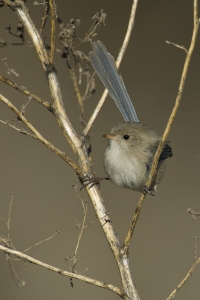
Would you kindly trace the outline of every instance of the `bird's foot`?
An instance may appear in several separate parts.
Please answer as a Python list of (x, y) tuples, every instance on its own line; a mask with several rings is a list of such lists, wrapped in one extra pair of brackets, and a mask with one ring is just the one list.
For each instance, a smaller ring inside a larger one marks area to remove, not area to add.
[(109, 178), (105, 177), (91, 177), (93, 178), (83, 177), (85, 178), (81, 178), (80, 180), (82, 184), (81, 191), (84, 188), (86, 188), (86, 186), (90, 185), (89, 188), (89, 189), (93, 187), (93, 186), (97, 184), (99, 187), (100, 185), (100, 181), (105, 180), (109, 180)]
[(146, 196), (147, 193), (151, 195), (151, 196), (155, 196), (155, 194), (153, 194), (153, 190), (148, 187), (145, 185), (143, 191), (143, 192)]

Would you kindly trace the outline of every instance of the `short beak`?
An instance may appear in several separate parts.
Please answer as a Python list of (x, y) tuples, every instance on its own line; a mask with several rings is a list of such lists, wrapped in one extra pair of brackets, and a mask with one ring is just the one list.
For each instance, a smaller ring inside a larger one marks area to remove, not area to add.
[(107, 134), (103, 135), (103, 137), (111, 140), (115, 140), (116, 138), (116, 136), (111, 134)]

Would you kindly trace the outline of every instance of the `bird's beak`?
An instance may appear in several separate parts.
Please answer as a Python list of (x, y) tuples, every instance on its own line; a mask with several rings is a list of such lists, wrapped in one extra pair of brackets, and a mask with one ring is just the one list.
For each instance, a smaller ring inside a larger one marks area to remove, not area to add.
[(116, 138), (116, 136), (111, 134), (106, 134), (104, 135), (103, 136), (103, 137), (108, 139), (111, 140), (115, 140)]

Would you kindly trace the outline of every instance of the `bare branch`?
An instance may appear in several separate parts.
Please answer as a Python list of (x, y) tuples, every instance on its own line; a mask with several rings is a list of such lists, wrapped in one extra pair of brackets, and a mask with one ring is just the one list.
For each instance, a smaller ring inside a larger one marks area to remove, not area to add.
[(50, 149), (52, 151), (59, 156), (73, 168), (76, 172), (76, 173), (80, 175), (80, 171), (77, 165), (63, 152), (62, 152), (52, 144), (45, 139), (28, 121), (18, 109), (7, 99), (2, 95), (0, 93), (0, 101), (1, 101), (7, 105), (18, 117), (33, 133), (37, 138), (37, 139)]
[[(173, 109), (159, 145), (157, 150), (155, 154), (151, 170), (146, 185), (148, 187), (150, 186), (154, 176), (156, 172), (158, 162), (160, 155), (170, 131), (173, 122), (177, 113), (182, 97), (184, 87), (187, 74), (189, 67), (190, 61), (192, 56), (196, 41), (196, 39), (199, 27), (198, 12), (198, 0), (194, 0), (194, 24), (191, 42), (189, 49), (187, 53), (183, 69), (179, 86), (177, 95)], [(124, 248), (125, 252), (127, 252), (129, 247), (132, 235), (134, 230), (141, 211), (144, 201), (146, 195), (142, 194), (136, 207), (136, 209), (133, 217), (132, 222), (127, 234), (126, 239), (125, 237)]]
[(77, 98), (80, 109), (81, 115), (81, 119), (84, 120), (84, 124), (85, 122), (84, 117), (85, 113), (84, 108), (83, 101), (78, 85), (75, 72), (73, 67), (72, 66), (69, 70), (72, 77), (75, 93), (75, 94)]
[(200, 212), (195, 212), (193, 209), (189, 208), (188, 207), (187, 212), (191, 214), (194, 219), (198, 219), (197, 218), (200, 214)]
[(28, 251), (32, 249), (32, 248), (37, 246), (43, 243), (48, 241), (53, 238), (53, 237), (59, 233), (59, 232), (57, 229), (54, 234), (47, 238), (39, 242), (28, 248), (23, 251), (23, 253), (28, 253)]
[(0, 80), (5, 83), (9, 85), (15, 89), (28, 96), (35, 100), (36, 102), (41, 104), (45, 107), (50, 111), (53, 112), (52, 107), (50, 103), (46, 101), (34, 94), (33, 94), (24, 87), (16, 85), (16, 83), (15, 82), (8, 79), (1, 75), (0, 76)]
[[(6, 222), (4, 219), (0, 218), (1, 221), (2, 219), (5, 223), (7, 228), (7, 237), (1, 237), (0, 235), (0, 244), (7, 247), (8, 248), (16, 250), (13, 244), (12, 245), (12, 241), (10, 238), (10, 230), (11, 218), (11, 214), (12, 206), (14, 198), (14, 193), (11, 193), (11, 197), (9, 207), (8, 215), (8, 219)], [(15, 283), (19, 286), (24, 286), (25, 284), (25, 282), (21, 280), (20, 279), (11, 261), (10, 255), (9, 253), (5, 253), (7, 263), (8, 263), (11, 273), (13, 279)]]
[(21, 21), (26, 29), (28, 33), (31, 38), (43, 68), (46, 73), (53, 102), (53, 107), (56, 119), (63, 133), (73, 150), (76, 155), (78, 150), (79, 159), (81, 160), (83, 165), (86, 165), (85, 161), (85, 157), (83, 157), (82, 143), (71, 124), (65, 110), (63, 102), (62, 95), (56, 72), (52, 66), (49, 62), (48, 55), (43, 41), (29, 14), (28, 10), (25, 5), (23, 1), (19, 0), (13, 2), (6, 0), (6, 2), (9, 2), (12, 7), (17, 13)]
[(83, 102), (84, 101), (92, 94), (88, 95), (89, 91), (90, 93), (94, 93), (94, 85), (95, 87), (94, 82), (94, 77), (96, 73), (97, 72), (93, 72), (92, 76), (91, 74), (88, 81), (87, 82), (86, 88), (85, 91), (83, 98)]
[(11, 193), (11, 197), (9, 209), (8, 220), (7, 224), (8, 234), (7, 238), (9, 241), (10, 237), (10, 229), (11, 215), (12, 205), (13, 203), (14, 193)]
[(198, 241), (200, 238), (200, 237), (197, 236), (195, 239), (195, 243), (194, 256), (194, 261), (198, 260), (197, 259), (197, 245)]
[(0, 246), (0, 250), (5, 251), (3, 252), (9, 253), (15, 255), (20, 258), (24, 260), (26, 260), (34, 264), (55, 272), (59, 274), (81, 280), (87, 283), (92, 284), (99, 287), (109, 290), (119, 295), (120, 296), (122, 296), (123, 293), (121, 289), (110, 284), (107, 284), (103, 282), (84, 276), (79, 274), (77, 274), (60, 269), (50, 265), (42, 262), (27, 255), (21, 252), (14, 250), (8, 248), (1, 245)]
[(187, 49), (183, 46), (179, 45), (169, 41), (167, 41), (165, 42), (169, 45), (172, 45), (180, 49), (184, 50), (186, 54), (188, 53)]
[(13, 279), (17, 286), (25, 286), (25, 281), (21, 280), (20, 279), (12, 263), (11, 262), (10, 257), (7, 253), (7, 255), (6, 259), (10, 268), (11, 274)]
[[(45, 47), (44, 43), (29, 14), (24, 2), (20, 0), (15, 0), (15, 2), (5, 0), (12, 9), (16, 11), (20, 19), (27, 31), (37, 52), (43, 68), (46, 74), (53, 102), (53, 107), (56, 119), (63, 133), (73, 150), (77, 158), (80, 169), (67, 157), (68, 162), (76, 171), (79, 177), (86, 176), (90, 178), (93, 177), (92, 166), (88, 158), (87, 150), (85, 144), (85, 138), (80, 139), (76, 133), (69, 120), (64, 107), (61, 91), (55, 70), (49, 63), (49, 59)], [(87, 185), (86, 190), (89, 195), (100, 223), (104, 232), (117, 262), (122, 281), (124, 291), (122, 297), (125, 299), (130, 299), (138, 300), (139, 296), (133, 280), (133, 276), (131, 270), (129, 258), (128, 258), (126, 253), (124, 254), (121, 252), (122, 246), (111, 222), (104, 222), (106, 214), (106, 209), (97, 186), (90, 188)], [(19, 113), (23, 122), (28, 125), (30, 130), (46, 145), (50, 144), (35, 130), (36, 129), (31, 127), (27, 121), (13, 105), (11, 105), (13, 111), (17, 114)], [(59, 156), (66, 158), (65, 154), (58, 153)], [(6, 98), (6, 103), (10, 108), (10, 106)], [(50, 149), (55, 150), (51, 144)], [(75, 278), (73, 273), (71, 277)], [(133, 3), (137, 3), (137, 0)]]
[[(117, 58), (116, 63), (118, 69), (120, 65), (126, 50), (129, 42), (134, 24), (136, 11), (138, 0), (133, 0), (129, 22), (126, 34), (124, 40), (123, 44)], [(87, 136), (87, 135), (91, 128), (100, 110), (103, 105), (108, 94), (108, 92), (106, 88), (101, 98), (90, 119), (88, 122), (88, 123), (83, 132), (83, 136)]]
[(19, 128), (16, 126), (9, 123), (7, 122), (9, 121), (6, 121), (0, 120), (0, 122), (9, 126), (19, 132), (23, 134), (31, 137), (35, 139), (36, 139), (38, 138), (34, 135), (23, 129)]
[(39, 30), (40, 34), (42, 34), (44, 28), (48, 17), (49, 15), (49, 1), (45, 1), (44, 6), (45, 6), (44, 9), (43, 15), (41, 21), (40, 29)]
[(100, 12), (101, 13), (97, 12), (92, 18), (93, 21), (94, 19), (94, 22), (88, 33), (86, 35), (84, 39), (84, 42), (89, 41), (96, 35), (96, 31), (99, 26), (100, 26), (102, 22), (103, 23), (105, 27), (105, 20), (107, 16), (106, 13), (103, 12), (103, 8)]
[[(86, 229), (87, 225), (86, 227), (85, 225), (88, 209), (88, 205), (87, 200), (85, 201), (81, 198), (77, 190), (77, 185), (74, 185), (75, 190), (77, 195), (80, 200), (83, 207), (83, 210), (84, 214), (82, 224), (79, 224), (76, 220), (76, 226), (79, 231), (78, 238), (74, 254), (72, 257), (68, 256), (66, 257), (65, 261), (72, 261), (72, 265), (70, 267), (73, 273), (77, 273), (75, 270), (75, 268), (77, 264), (79, 258), (77, 255), (77, 254), (81, 239), (82, 238), (84, 229)], [(70, 279), (70, 283), (72, 286), (73, 288), (73, 281), (71, 277)]]
[(76, 193), (80, 200), (82, 204), (83, 208), (84, 215), (81, 227), (80, 226), (80, 230), (77, 243), (76, 248), (74, 254), (76, 257), (78, 249), (82, 235), (85, 228), (85, 223), (87, 215), (88, 208), (87, 201), (85, 204), (82, 198), (80, 196), (77, 191), (77, 186), (75, 186), (75, 189)]
[(184, 278), (177, 286), (166, 300), (170, 300), (174, 298), (176, 293), (177, 293), (180, 288), (182, 287), (192, 274), (194, 271), (194, 270), (196, 267), (200, 262), (200, 257), (199, 257), (192, 266)]
[(10, 76), (14, 83), (15, 84), (13, 77), (13, 74), (16, 78), (17, 77), (20, 75), (12, 68), (13, 69), (9, 68), (7, 61), (7, 58), (3, 58), (5, 59), (2, 59), (7, 69), (7, 72), (9, 76)]
[(54, 0), (49, 0), (50, 7), (51, 19), (51, 35), (50, 50), (50, 54), (49, 61), (51, 65), (53, 64), (55, 52), (55, 40), (56, 24), (56, 6)]

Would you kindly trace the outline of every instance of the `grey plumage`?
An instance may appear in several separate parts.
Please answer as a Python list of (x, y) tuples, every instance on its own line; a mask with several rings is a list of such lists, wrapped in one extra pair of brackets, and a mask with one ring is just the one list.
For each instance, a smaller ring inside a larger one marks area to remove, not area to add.
[[(128, 188), (134, 190), (143, 192), (152, 165), (153, 159), (159, 143), (160, 138), (154, 130), (145, 125), (139, 123), (136, 112), (128, 94), (122, 79), (117, 70), (114, 59), (107, 51), (102, 42), (98, 41), (92, 43), (93, 52), (90, 52), (90, 58), (94, 68), (102, 82), (108, 90), (110, 95), (113, 99), (126, 121), (118, 124), (112, 129), (110, 134), (103, 135), (106, 138), (110, 140), (104, 155), (104, 168), (110, 180), (120, 187)], [(160, 156), (155, 176), (149, 190), (155, 191), (165, 172), (165, 159), (172, 156), (172, 151), (170, 146), (166, 143)]]
[[(111, 180), (118, 186), (142, 192), (144, 189), (145, 184), (149, 175), (155, 153), (157, 149), (160, 139), (156, 132), (147, 126), (134, 122), (124, 122), (117, 125), (110, 131), (112, 133), (104, 136), (110, 140), (104, 155), (104, 169)], [(165, 159), (160, 159), (157, 168), (157, 172), (151, 185), (150, 190), (156, 191), (159, 183), (163, 177), (166, 168)], [(172, 155), (170, 146), (167, 143), (163, 151), (163, 157), (168, 157)]]

